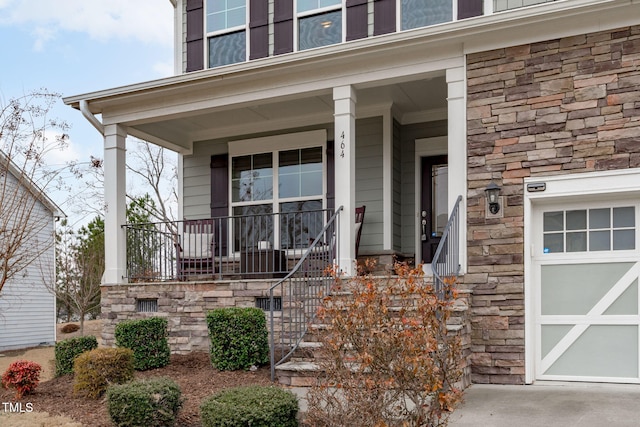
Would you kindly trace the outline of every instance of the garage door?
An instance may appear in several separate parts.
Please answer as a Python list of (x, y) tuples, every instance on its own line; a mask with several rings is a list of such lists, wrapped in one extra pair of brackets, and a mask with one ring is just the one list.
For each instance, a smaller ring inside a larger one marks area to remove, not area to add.
[(637, 230), (639, 221), (640, 207), (635, 199), (581, 203), (555, 203), (533, 209), (533, 303), (535, 311), (535, 379), (542, 380), (585, 381), (632, 383), (640, 383), (640, 336), (639, 295), (640, 259)]

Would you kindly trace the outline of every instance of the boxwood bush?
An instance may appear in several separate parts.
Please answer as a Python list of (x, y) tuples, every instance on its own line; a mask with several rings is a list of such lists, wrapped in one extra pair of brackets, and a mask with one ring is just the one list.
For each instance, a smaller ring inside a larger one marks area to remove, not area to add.
[(170, 350), (167, 339), (167, 327), (168, 323), (165, 318), (153, 317), (147, 319), (124, 321), (117, 324), (115, 330), (115, 340), (116, 346), (128, 348), (134, 351), (134, 368), (141, 371), (156, 368), (163, 367), (169, 364), (170, 358)]
[(74, 393), (83, 396), (95, 399), (99, 398), (107, 389), (110, 384), (121, 384), (132, 380), (134, 376), (133, 359), (133, 351), (125, 348), (99, 348), (84, 353), (76, 358), (74, 364)]
[(156, 377), (146, 380), (134, 381), (126, 384), (110, 386), (106, 393), (108, 412), (113, 424), (119, 427), (139, 426), (150, 427), (169, 427), (175, 425), (178, 412), (182, 404), (180, 387), (171, 379), (163, 377)]
[(269, 351), (268, 334), (264, 312), (257, 308), (219, 308), (207, 313), (207, 323), (211, 342), (210, 351), (211, 363), (219, 370), (229, 370), (248, 369), (253, 365), (257, 366), (269, 362)]
[(276, 426), (287, 427), (297, 427), (298, 400), (294, 394), (274, 386), (260, 386), (254, 385), (226, 389), (204, 400), (200, 407), (201, 415), (201, 422), (204, 427), (233, 427), (237, 426), (268, 427)]
[(73, 364), (76, 357), (83, 353), (94, 349), (98, 347), (96, 336), (83, 336), (81, 337), (71, 338), (55, 343), (55, 360), (56, 376), (59, 376), (73, 373)]

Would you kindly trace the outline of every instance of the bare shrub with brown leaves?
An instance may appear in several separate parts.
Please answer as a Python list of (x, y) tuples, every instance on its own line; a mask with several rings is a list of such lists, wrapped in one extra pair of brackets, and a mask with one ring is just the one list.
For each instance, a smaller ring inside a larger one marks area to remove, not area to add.
[(445, 280), (444, 298), (438, 298), (431, 285), (427, 283), (420, 268), (412, 269), (400, 263), (396, 267), (397, 277), (381, 279), (366, 275), (353, 278), (343, 283), (338, 277), (332, 293), (326, 297), (318, 313), (320, 321), (328, 325), (325, 332), (320, 335), (327, 357), (322, 363), (323, 373), (308, 394), (309, 407), (306, 422), (313, 426), (446, 426), (449, 415), (462, 398), (462, 391), (456, 385), (462, 377), (460, 338), (447, 333), (447, 321), (457, 294), (454, 279)]

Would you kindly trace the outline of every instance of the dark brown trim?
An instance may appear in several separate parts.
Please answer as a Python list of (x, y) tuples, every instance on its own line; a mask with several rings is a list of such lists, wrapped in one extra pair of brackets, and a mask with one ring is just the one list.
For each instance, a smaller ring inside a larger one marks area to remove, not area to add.
[(374, 35), (378, 35), (396, 32), (396, 0), (374, 0)]
[(464, 19), (472, 17), (479, 16), (483, 15), (483, 0), (458, 0), (458, 15), (457, 19)]
[(249, 60), (267, 57), (269, 53), (268, 36), (268, 0), (250, 0), (249, 5), (250, 22), (249, 23), (249, 41), (250, 45)]
[[(211, 155), (211, 204), (210, 206), (212, 218), (221, 217), (227, 217), (229, 213), (229, 159), (228, 154)], [(227, 221), (223, 220), (216, 224), (220, 231), (221, 236), (216, 236), (217, 245), (216, 250), (217, 255), (227, 255)]]
[(326, 150), (327, 172), (326, 183), (327, 181), (327, 190), (326, 197), (327, 209), (334, 210), (335, 208), (335, 164), (334, 141), (327, 141)]
[(368, 37), (368, 11), (367, 0), (346, 0), (346, 18), (347, 22), (346, 31), (347, 31), (346, 40), (349, 41)]
[(204, 18), (203, 0), (187, 0), (186, 9), (187, 16), (186, 29), (186, 72), (196, 71), (204, 68), (204, 30), (203, 26)]
[(292, 52), (293, 50), (293, 0), (278, 0), (274, 2), (274, 55)]

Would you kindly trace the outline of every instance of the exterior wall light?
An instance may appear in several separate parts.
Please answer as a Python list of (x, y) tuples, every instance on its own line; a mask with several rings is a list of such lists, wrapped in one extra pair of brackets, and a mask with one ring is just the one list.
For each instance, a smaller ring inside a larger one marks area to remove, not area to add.
[(501, 188), (492, 181), (485, 189), (485, 194), (489, 208), (489, 212), (495, 216), (500, 210), (499, 195)]

